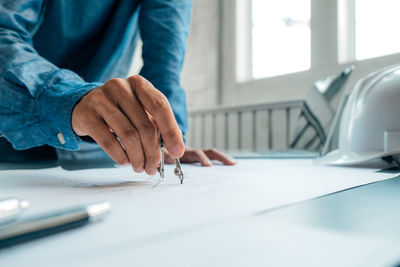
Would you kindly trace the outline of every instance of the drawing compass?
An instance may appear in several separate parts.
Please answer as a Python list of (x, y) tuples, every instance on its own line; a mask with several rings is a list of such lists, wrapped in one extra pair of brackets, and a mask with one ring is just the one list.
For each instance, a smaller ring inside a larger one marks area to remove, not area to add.
[(164, 149), (165, 151), (163, 139), (160, 134), (159, 137), (160, 147), (161, 157), (160, 166), (158, 167), (158, 171), (160, 174), (160, 181), (164, 179)]
[[(160, 148), (161, 156), (160, 166), (158, 167), (158, 171), (160, 174), (160, 178), (159, 182), (153, 187), (157, 186), (160, 182), (164, 180), (165, 174), (164, 168), (165, 162), (165, 156), (164, 158), (165, 148), (163, 139), (161, 135), (159, 135)], [(184, 174), (182, 170), (181, 165), (179, 158), (176, 158), (175, 161), (175, 165), (174, 174), (180, 179), (180, 183), (183, 184), (184, 176)]]
[(181, 168), (180, 160), (177, 158), (176, 157), (175, 162), (176, 166), (174, 170), (174, 174), (180, 179), (180, 183), (183, 184), (184, 176), (184, 174)]

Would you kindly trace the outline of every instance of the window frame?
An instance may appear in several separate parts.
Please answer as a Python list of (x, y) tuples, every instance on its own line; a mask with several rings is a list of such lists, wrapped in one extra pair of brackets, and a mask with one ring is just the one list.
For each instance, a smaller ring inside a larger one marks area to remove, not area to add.
[[(355, 57), (355, 0), (311, 0), (311, 19), (310, 23), (311, 35), (311, 66), (309, 70), (271, 77), (258, 79), (249, 79), (251, 75), (251, 21), (249, 17), (251, 13), (251, 0), (220, 0), (222, 18), (220, 22), (221, 36), (220, 96), (219, 104), (229, 105), (284, 101), (302, 99), (315, 81), (343, 70), (346, 66), (355, 65), (356, 69), (352, 76), (353, 83), (349, 81), (348, 86), (354, 86), (355, 81), (375, 70), (390, 65), (400, 63), (400, 53), (357, 61)], [(238, 47), (242, 48), (238, 54)], [(247, 43), (242, 42), (247, 39)]]

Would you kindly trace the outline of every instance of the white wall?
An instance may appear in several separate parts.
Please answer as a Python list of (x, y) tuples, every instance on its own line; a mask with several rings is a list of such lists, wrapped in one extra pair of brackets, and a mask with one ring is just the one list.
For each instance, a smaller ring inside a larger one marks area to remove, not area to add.
[(195, 0), (193, 3), (193, 11), (191, 31), (189, 37), (187, 50), (184, 67), (182, 75), (182, 84), (187, 93), (188, 107), (190, 109), (201, 107), (206, 107), (215, 106), (217, 102), (217, 98), (219, 59), (219, 26), (219, 0)]

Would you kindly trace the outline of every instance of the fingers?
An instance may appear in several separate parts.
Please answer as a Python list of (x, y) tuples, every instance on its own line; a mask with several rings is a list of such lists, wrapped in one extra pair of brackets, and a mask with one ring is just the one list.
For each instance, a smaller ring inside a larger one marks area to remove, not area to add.
[[(139, 76), (134, 76), (127, 79), (112, 79), (103, 85), (95, 89), (86, 95), (77, 103), (72, 112), (71, 125), (74, 131), (79, 135), (88, 135), (94, 138), (105, 151), (117, 162), (122, 164), (130, 161), (135, 171), (140, 172), (145, 169), (148, 174), (155, 174), (160, 161), (160, 150), (157, 131), (161, 132), (167, 149), (174, 158), (180, 158), (184, 152), (183, 138), (171, 108), (166, 97), (145, 79)], [(117, 135), (118, 139), (111, 133), (110, 129)], [(96, 120), (94, 124), (90, 122)], [(95, 124), (94, 127), (88, 126)]]
[(209, 150), (204, 150), (205, 155), (211, 160), (217, 160), (221, 162), (225, 165), (235, 165), (236, 163), (236, 161), (227, 155), (215, 149), (207, 149)]
[[(136, 133), (140, 139), (141, 145), (144, 153), (145, 161), (145, 165), (144, 167), (149, 174), (155, 174), (160, 161), (160, 148), (158, 138), (157, 129), (153, 122), (146, 111), (141, 103), (139, 102), (134, 93), (129, 87), (129, 90), (123, 90), (124, 94), (121, 94), (118, 100), (118, 104), (124, 114), (129, 120), (129, 121), (136, 129)], [(125, 86), (129, 86), (129, 85), (125, 80), (121, 80), (125, 82)]]
[(99, 119), (94, 119), (93, 122), (88, 125), (90, 129), (89, 135), (93, 138), (108, 155), (118, 164), (123, 165), (129, 163), (129, 161), (125, 151), (122, 147), (120, 143), (111, 132), (108, 126), (104, 122)]
[(181, 158), (181, 162), (184, 163), (194, 163), (198, 162), (199, 163), (203, 166), (212, 166), (211, 162), (204, 152), (202, 150), (198, 150), (190, 149), (189, 150), (185, 152), (184, 156)]
[(178, 126), (171, 108), (166, 97), (149, 82), (141, 76), (133, 76), (127, 79), (132, 88), (134, 93), (144, 108), (154, 119), (160, 132), (163, 137), (166, 147), (173, 156), (179, 158), (184, 154), (184, 145), (181, 131)]
[(227, 155), (215, 149), (201, 150), (186, 148), (185, 154), (184, 155), (181, 159), (182, 164), (183, 163), (194, 163), (198, 162), (199, 163), (203, 166), (212, 166), (211, 160), (217, 160), (221, 162), (225, 165), (236, 165), (236, 161)]
[(198, 161), (201, 165), (202, 166), (212, 166), (212, 164), (210, 160), (207, 156), (203, 151), (200, 150), (196, 153), (194, 154), (198, 157)]
[[(145, 157), (139, 135), (138, 131), (118, 108), (110, 104), (107, 106), (102, 108), (101, 114), (107, 124), (119, 138), (128, 156), (130, 162), (133, 168), (137, 172), (143, 172), (145, 163)], [(107, 110), (107, 112), (104, 111)]]

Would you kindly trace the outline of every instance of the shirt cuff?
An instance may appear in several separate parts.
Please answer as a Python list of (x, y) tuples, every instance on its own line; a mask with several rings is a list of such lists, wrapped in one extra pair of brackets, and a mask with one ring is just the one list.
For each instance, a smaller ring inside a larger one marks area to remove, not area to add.
[(79, 145), (82, 141), (76, 133), (72, 130), (71, 120), (73, 108), (82, 97), (92, 90), (102, 85), (101, 83), (82, 83), (68, 84), (68, 90), (63, 90), (59, 88), (56, 90), (46, 90), (37, 98), (40, 117), (40, 131), (45, 136), (47, 144), (57, 148), (69, 150), (79, 150)]

